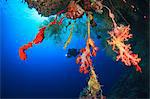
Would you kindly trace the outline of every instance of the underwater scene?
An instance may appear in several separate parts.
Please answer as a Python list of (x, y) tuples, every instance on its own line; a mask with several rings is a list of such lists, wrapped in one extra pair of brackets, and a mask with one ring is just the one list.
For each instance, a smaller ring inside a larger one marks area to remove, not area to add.
[(1, 0), (0, 3), (0, 39), (0, 43), (1, 51), (0, 49), (1, 69), (1, 95), (0, 93), (1, 99), (34, 99), (32, 98), (49, 99), (150, 99), (149, 92), (149, 24), (149, 0)]

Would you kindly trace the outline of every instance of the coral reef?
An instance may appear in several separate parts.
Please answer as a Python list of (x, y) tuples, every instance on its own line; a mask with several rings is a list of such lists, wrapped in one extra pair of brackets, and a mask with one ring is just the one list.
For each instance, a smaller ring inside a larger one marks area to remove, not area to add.
[(74, 19), (79, 18), (84, 14), (84, 10), (74, 1), (70, 2), (70, 3), (67, 8), (68, 9), (66, 15), (67, 19), (68, 18)]
[[(22, 60), (26, 60), (26, 57), (25, 50), (32, 47), (33, 44), (37, 44), (42, 42), (46, 36), (46, 34), (52, 35), (52, 33), (46, 32), (48, 33), (43, 33), (49, 30), (53, 30), (51, 27), (56, 26), (54, 30), (59, 32), (58, 27), (62, 26), (64, 20), (76, 20), (83, 17), (85, 14), (87, 18), (87, 32), (84, 37), (86, 40), (86, 46), (80, 50), (80, 54), (78, 56), (76, 60), (76, 63), (81, 65), (79, 71), (82, 73), (86, 74), (90, 73), (90, 77), (88, 83), (88, 87), (83, 90), (84, 95), (82, 93), (81, 97), (86, 98), (94, 98), (100, 97), (101, 99), (105, 98), (102, 94), (101, 84), (99, 83), (96, 75), (94, 69), (92, 58), (93, 56), (95, 57), (98, 50), (98, 47), (96, 47), (94, 40), (91, 35), (91, 28), (96, 28), (97, 24), (95, 20), (95, 14), (99, 14), (104, 17), (102, 18), (107, 18), (109, 19), (105, 22), (108, 23), (109, 32), (108, 30), (108, 38), (105, 39), (112, 49), (111, 52), (113, 51), (117, 54), (116, 58), (116, 62), (117, 61), (121, 60), (126, 66), (130, 66), (131, 67), (132, 65), (137, 69), (135, 70), (142, 73), (142, 70), (140, 66), (140, 63), (142, 59), (138, 57), (139, 55), (133, 53), (134, 49), (131, 49), (131, 45), (129, 41), (129, 39), (133, 39), (133, 35), (129, 32), (131, 29), (129, 24), (127, 20), (120, 13), (113, 5), (114, 1), (113, 3), (111, 0), (109, 2), (110, 3), (112, 7), (107, 6), (108, 2), (102, 0), (66, 0), (64, 3), (63, 0), (49, 0), (51, 1), (45, 0), (26, 0), (30, 8), (35, 8), (39, 13), (40, 14), (44, 16), (49, 16), (53, 14), (56, 14), (56, 18), (51, 22), (41, 28), (35, 39), (31, 42), (21, 47), (20, 48), (19, 53), (20, 57)], [(65, 42), (64, 46), (64, 50), (69, 45), (73, 35), (74, 23), (70, 22), (66, 27), (66, 28), (71, 25), (72, 25), (69, 36)], [(120, 15), (127, 25), (118, 25), (119, 21), (118, 22), (119, 19), (115, 12), (116, 11)], [(126, 5), (129, 3), (125, 0), (121, 1), (117, 1), (123, 3)], [(134, 4), (129, 6), (136, 11)], [(98, 37), (99, 38), (103, 37), (96, 33), (95, 33)], [(59, 16), (61, 16), (61, 20), (60, 18), (57, 22)], [(101, 15), (105, 12), (105, 16)], [(116, 0), (114, 0), (116, 4)], [(98, 30), (101, 31), (101, 29)]]
[(49, 17), (47, 16), (53, 15), (64, 9), (65, 9), (65, 7), (69, 4), (70, 0), (65, 0), (65, 3), (64, 0), (25, 0), (28, 4), (29, 8), (35, 8), (38, 12), (40, 14), (43, 16)]

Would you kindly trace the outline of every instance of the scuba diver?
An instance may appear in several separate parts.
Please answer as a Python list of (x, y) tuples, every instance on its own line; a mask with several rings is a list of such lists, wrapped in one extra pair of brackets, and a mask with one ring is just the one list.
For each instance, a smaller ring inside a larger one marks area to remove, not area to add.
[(79, 49), (71, 48), (73, 49), (68, 49), (68, 51), (66, 55), (67, 58), (76, 57), (79, 53), (80, 55), (80, 49)]

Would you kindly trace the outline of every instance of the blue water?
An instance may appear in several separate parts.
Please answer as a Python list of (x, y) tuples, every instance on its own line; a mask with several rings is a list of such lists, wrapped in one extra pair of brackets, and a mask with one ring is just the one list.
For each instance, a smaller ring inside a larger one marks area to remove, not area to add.
[[(26, 3), (21, 3), (21, 0), (7, 0), (7, 2), (4, 0), (0, 0), (1, 13), (0, 22), (1, 22), (0, 26), (1, 36), (1, 77), (2, 77), (1, 81), (2, 97), (5, 98), (46, 98), (69, 98), (78, 97), (80, 92), (83, 88), (87, 86), (87, 75), (79, 73), (79, 65), (75, 64), (76, 58), (72, 58), (68, 59), (65, 55), (68, 51), (63, 49), (63, 45), (58, 45), (54, 43), (51, 39), (43, 41), (42, 43), (32, 48), (27, 51), (28, 58), (25, 62), (19, 59), (18, 52), (19, 47), (27, 43), (33, 39), (37, 33), (40, 25), (46, 18), (41, 16), (33, 9), (29, 9)], [(113, 61), (111, 57), (106, 54), (105, 50), (99, 50), (97, 55), (94, 59), (94, 64), (96, 72), (98, 76), (99, 81), (104, 85), (103, 89), (104, 95), (108, 96), (110, 90), (117, 81), (124, 70), (123, 66), (117, 62)], [(74, 47), (79, 48), (85, 47), (85, 40), (76, 36), (75, 35), (69, 46), (70, 48)], [(98, 39), (96, 42), (97, 46), (101, 47), (100, 49), (104, 49), (100, 45), (100, 41)]]

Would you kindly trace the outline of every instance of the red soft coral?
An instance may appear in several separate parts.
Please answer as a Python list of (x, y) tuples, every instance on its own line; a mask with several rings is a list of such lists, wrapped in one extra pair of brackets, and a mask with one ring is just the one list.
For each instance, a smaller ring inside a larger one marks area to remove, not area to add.
[(19, 51), (19, 55), (22, 60), (26, 60), (27, 58), (27, 56), (25, 52), (27, 49), (31, 48), (33, 44), (38, 44), (42, 42), (44, 38), (44, 32), (46, 28), (47, 27), (42, 27), (39, 31), (37, 35), (33, 41), (28, 43), (29, 44), (26, 44), (21, 47), (20, 47)]

